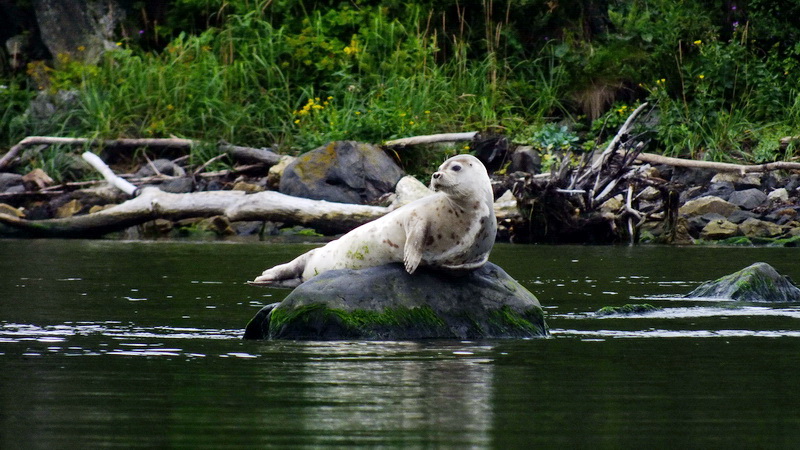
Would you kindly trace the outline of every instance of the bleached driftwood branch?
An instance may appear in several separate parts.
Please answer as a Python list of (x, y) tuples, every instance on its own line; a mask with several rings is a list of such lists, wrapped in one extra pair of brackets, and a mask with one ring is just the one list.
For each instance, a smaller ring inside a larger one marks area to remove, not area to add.
[[(9, 165), (20, 152), (27, 147), (37, 145), (65, 145), (91, 147), (116, 148), (136, 148), (145, 147), (152, 148), (189, 150), (194, 146), (203, 145), (200, 141), (179, 138), (121, 139), (112, 140), (42, 136), (30, 136), (23, 139), (9, 150), (0, 160), (0, 170)], [(281, 156), (269, 150), (237, 146), (222, 142), (217, 144), (219, 151), (229, 153), (233, 158), (247, 162), (257, 162), (269, 165), (277, 164), (280, 160)]]
[(98, 236), (144, 223), (159, 218), (177, 220), (194, 217), (224, 216), (230, 221), (273, 221), (305, 225), (327, 234), (341, 233), (386, 214), (389, 209), (384, 207), (337, 203), (294, 197), (271, 191), (249, 194), (242, 191), (214, 191), (183, 194), (166, 193), (152, 186), (142, 189), (139, 196), (123, 203), (95, 213), (64, 218), (39, 220), (27, 220), (8, 215), (0, 214), (0, 223), (40, 236)]
[(463, 133), (448, 133), (420, 136), (418, 136), (387, 141), (384, 145), (391, 147), (406, 146), (450, 142), (472, 141), (478, 132), (465, 132)]
[(127, 194), (133, 196), (137, 188), (132, 184), (116, 175), (98, 156), (93, 153), (87, 151), (82, 154), (82, 158), (102, 174), (106, 181)]
[(720, 172), (737, 172), (741, 173), (756, 172), (765, 172), (775, 170), (800, 170), (800, 163), (780, 161), (756, 165), (748, 165), (705, 161), (691, 160), (646, 153), (641, 153), (635, 158), (639, 161), (652, 164), (661, 164), (679, 167), (699, 168), (708, 169)]

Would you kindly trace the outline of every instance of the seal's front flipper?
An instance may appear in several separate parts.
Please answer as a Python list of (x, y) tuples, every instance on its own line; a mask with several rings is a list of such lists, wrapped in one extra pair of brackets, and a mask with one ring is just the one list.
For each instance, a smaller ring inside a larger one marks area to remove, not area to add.
[(423, 253), (423, 248), (425, 241), (426, 224), (420, 219), (408, 224), (407, 229), (406, 240), (404, 246), (404, 263), (406, 271), (412, 275), (421, 262)]

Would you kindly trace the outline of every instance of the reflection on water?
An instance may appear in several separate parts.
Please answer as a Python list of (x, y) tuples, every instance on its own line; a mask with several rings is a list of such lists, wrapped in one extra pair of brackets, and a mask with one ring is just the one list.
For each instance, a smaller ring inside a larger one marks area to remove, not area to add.
[[(491, 258), (540, 297), (553, 337), (546, 339), (475, 342), (254, 342), (241, 340), (244, 325), (261, 306), (281, 300), (289, 291), (253, 288), (243, 283), (265, 268), (309, 249), (302, 245), (248, 245), (58, 241), (0, 241), (0, 265), (0, 448), (143, 447), (350, 447), (354, 445), (402, 447), (570, 447), (717, 446), (790, 447), (800, 439), (800, 418), (795, 387), (800, 380), (800, 304), (749, 304), (679, 297), (704, 281), (730, 273), (757, 261), (767, 261), (783, 273), (800, 280), (794, 249), (769, 249), (498, 246)], [(601, 307), (647, 302), (660, 310), (625, 316), (595, 316)]]
[(490, 346), (466, 343), (450, 346), (432, 346), (416, 343), (311, 343), (293, 348), (309, 358), (303, 373), (308, 385), (296, 399), (318, 407), (304, 409), (303, 428), (317, 437), (310, 444), (377, 444), (376, 435), (391, 436), (404, 445), (418, 445), (428, 442), (446, 442), (452, 445), (485, 445), (489, 443), (492, 421), (491, 396), (493, 384), (491, 359), (481, 355), (491, 350)]

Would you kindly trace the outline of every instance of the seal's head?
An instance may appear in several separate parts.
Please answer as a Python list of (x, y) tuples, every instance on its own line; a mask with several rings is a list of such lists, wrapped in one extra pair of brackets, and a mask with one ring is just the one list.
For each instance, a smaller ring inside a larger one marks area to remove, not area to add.
[(442, 192), (455, 199), (483, 198), (491, 204), (493, 200), (491, 182), (484, 166), (477, 158), (471, 155), (465, 154), (455, 156), (445, 161), (432, 176), (431, 183), (431, 190), (438, 192)]

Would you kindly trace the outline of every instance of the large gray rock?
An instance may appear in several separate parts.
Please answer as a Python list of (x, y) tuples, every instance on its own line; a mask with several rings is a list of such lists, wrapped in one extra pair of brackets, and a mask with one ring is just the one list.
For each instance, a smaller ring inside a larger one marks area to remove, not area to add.
[(751, 210), (763, 204), (767, 199), (767, 194), (755, 188), (732, 192), (728, 200), (728, 201), (733, 204), (747, 210)]
[(400, 263), (396, 263), (363, 269), (328, 271), (300, 285), (280, 303), (266, 306), (250, 321), (243, 336), (247, 339), (292, 339), (315, 340), (364, 339), (376, 340), (518, 338), (546, 336), (548, 332), (541, 307), (537, 298), (497, 266), (490, 263), (475, 271), (450, 273), (421, 268), (411, 276)]
[(686, 296), (692, 298), (696, 297), (725, 299), (741, 301), (762, 302), (793, 302), (800, 301), (800, 289), (787, 277), (780, 275), (773, 267), (766, 263), (759, 262), (739, 271), (716, 280), (704, 283)]
[(327, 145), (301, 155), (287, 166), (281, 178), (279, 190), (284, 194), (320, 200), (357, 204), (372, 203), (383, 195), (392, 191), (395, 185), (403, 175), (402, 169), (381, 149), (375, 146), (351, 141), (338, 141)]

